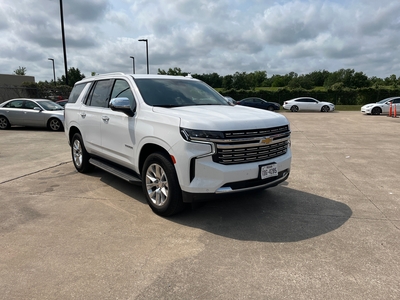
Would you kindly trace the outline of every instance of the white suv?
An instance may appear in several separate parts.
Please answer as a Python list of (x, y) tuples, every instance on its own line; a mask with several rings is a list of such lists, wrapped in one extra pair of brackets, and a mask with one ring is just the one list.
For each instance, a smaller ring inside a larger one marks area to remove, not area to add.
[(75, 84), (65, 108), (65, 132), (71, 147), (73, 163), (78, 171), (84, 173), (96, 166), (130, 182), (141, 184), (148, 203), (154, 212), (163, 216), (168, 216), (180, 211), (186, 203), (206, 199), (213, 195), (247, 191), (275, 186), (288, 178), (291, 164), (290, 129), (288, 120), (281, 114), (249, 107), (229, 105), (221, 95), (203, 82), (189, 77), (158, 75), (131, 75), (120, 73), (111, 73), (83, 79)]

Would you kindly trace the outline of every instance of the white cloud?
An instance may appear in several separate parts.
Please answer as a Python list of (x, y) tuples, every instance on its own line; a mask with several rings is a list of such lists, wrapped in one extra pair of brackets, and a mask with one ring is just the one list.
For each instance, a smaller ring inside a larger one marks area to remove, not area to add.
[[(141, 37), (149, 40), (149, 57), (151, 73), (176, 67), (192, 73), (217, 73), (222, 75), (260, 70), (266, 70), (269, 76), (291, 72), (302, 74), (324, 69), (334, 71), (343, 68), (350, 68), (371, 76), (386, 77), (400, 72), (399, 50), (400, 26), (400, 5), (397, 1), (351, 0), (206, 0), (72, 0), (64, 2), (64, 20), (67, 50), (68, 66), (79, 68), (87, 77), (92, 72), (100, 73), (117, 71), (132, 72), (132, 61), (128, 56), (134, 56), (137, 72), (146, 73), (146, 58), (145, 43), (137, 42)], [(0, 9), (0, 34), (2, 38), (0, 45), (0, 73), (10, 74), (19, 66), (26, 66), (28, 75), (36, 76), (36, 80), (52, 80), (52, 71), (48, 57), (54, 58), (56, 63), (56, 76), (61, 77), (64, 69), (61, 37), (59, 0), (37, 1), (33, 0), (3, 0)]]

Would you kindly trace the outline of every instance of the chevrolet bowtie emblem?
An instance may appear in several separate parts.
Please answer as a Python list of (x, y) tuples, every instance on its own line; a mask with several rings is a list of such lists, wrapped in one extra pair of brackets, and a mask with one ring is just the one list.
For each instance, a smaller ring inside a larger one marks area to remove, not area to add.
[(261, 142), (259, 143), (268, 144), (273, 140), (270, 138), (266, 138), (259, 141)]

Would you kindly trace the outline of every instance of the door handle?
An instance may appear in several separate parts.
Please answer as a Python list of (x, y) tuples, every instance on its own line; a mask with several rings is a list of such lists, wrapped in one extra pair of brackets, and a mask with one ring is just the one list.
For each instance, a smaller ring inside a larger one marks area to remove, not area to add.
[(109, 117), (107, 116), (102, 116), (102, 120), (105, 122), (108, 122), (109, 121)]
[(82, 118), (85, 118), (86, 117), (86, 113), (85, 112), (81, 112), (80, 114)]

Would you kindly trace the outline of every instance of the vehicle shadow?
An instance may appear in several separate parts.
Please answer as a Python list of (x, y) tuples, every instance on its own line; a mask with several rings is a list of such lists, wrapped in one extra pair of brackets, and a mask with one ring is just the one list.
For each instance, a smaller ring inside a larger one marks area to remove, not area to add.
[(292, 189), (282, 185), (268, 190), (238, 195), (225, 196), (223, 199), (206, 202), (191, 211), (187, 211), (175, 216), (170, 217), (169, 220), (183, 225), (201, 229), (214, 234), (234, 239), (246, 241), (272, 242), (276, 243), (283, 242), (295, 242), (312, 238), (328, 233), (342, 226), (352, 216), (352, 210), (346, 204), (304, 192)]
[[(228, 195), (215, 199), (188, 206), (186, 210), (178, 214), (164, 219), (186, 226), (200, 229), (223, 237), (246, 241), (272, 242), (276, 243), (283, 242), (295, 242), (312, 238), (331, 232), (342, 226), (352, 215), (352, 210), (346, 204), (305, 192), (292, 189), (285, 184), (262, 191)], [(142, 203), (146, 203), (141, 186), (129, 184), (125, 181), (103, 171), (97, 169), (90, 175), (98, 178), (103, 182), (115, 189), (120, 191)]]

